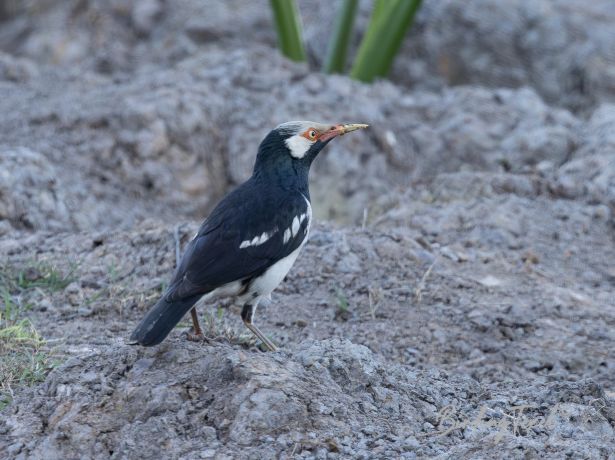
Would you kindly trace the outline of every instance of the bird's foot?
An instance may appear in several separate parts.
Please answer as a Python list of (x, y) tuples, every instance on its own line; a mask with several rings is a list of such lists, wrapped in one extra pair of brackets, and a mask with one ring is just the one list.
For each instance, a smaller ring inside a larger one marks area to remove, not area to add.
[(186, 333), (186, 338), (188, 341), (197, 342), (209, 342), (209, 340), (205, 336), (200, 330), (197, 334), (191, 330), (187, 332)]
[(262, 341), (262, 348), (266, 349), (264, 350), (267, 351), (272, 352), (276, 352), (278, 351), (278, 347), (272, 342), (269, 340), (267, 340), (267, 342)]

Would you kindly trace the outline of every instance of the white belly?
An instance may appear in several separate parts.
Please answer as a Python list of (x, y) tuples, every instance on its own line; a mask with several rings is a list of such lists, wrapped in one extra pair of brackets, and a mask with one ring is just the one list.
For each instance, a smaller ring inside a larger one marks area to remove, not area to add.
[(273, 265), (262, 275), (254, 280), (249, 290), (253, 293), (257, 293), (259, 297), (268, 297), (277, 286), (279, 285), (290, 270), (294, 263), (303, 245), (301, 245), (293, 252)]
[(219, 287), (202, 297), (199, 302), (202, 303), (220, 299), (220, 298), (231, 297), (238, 295), (242, 288), (242, 285), (240, 281), (235, 281)]

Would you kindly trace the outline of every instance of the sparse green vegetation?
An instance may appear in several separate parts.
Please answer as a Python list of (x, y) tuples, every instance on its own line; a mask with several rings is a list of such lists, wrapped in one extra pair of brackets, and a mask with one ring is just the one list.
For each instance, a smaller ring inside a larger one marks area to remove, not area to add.
[(343, 0), (340, 10), (336, 18), (333, 30), (333, 36), (329, 42), (326, 57), (323, 66), (323, 71), (327, 73), (343, 73), (346, 67), (347, 53), (349, 47), (358, 4), (358, 0)]
[(348, 309), (348, 300), (345, 294), (342, 290), (338, 288), (336, 291), (338, 305), (338, 309), (342, 311), (347, 311)]
[(335, 314), (335, 320), (347, 321), (351, 317), (351, 313), (349, 309), (349, 303), (347, 295), (339, 288), (336, 288), (335, 293), (336, 291), (337, 308)]
[[(224, 308), (219, 307), (213, 312), (207, 309), (202, 319), (201, 324), (203, 330), (203, 334), (206, 340), (217, 341), (223, 341), (248, 347), (255, 346), (262, 347), (260, 342), (253, 334), (246, 332), (243, 326), (240, 331), (226, 321), (224, 313)], [(185, 319), (176, 325), (176, 328), (185, 329), (189, 329), (193, 327), (188, 315)]]
[[(375, 0), (369, 25), (363, 37), (350, 73), (352, 78), (366, 82), (371, 82), (378, 78), (387, 76), (408, 29), (411, 25), (421, 4), (421, 0)], [(342, 0), (334, 23), (332, 36), (329, 41), (325, 59), (323, 63), (323, 71), (330, 73), (343, 73), (346, 69), (347, 54), (350, 44), (354, 22), (358, 6), (357, 0)], [(271, 5), (278, 36), (279, 47), (284, 55), (295, 61), (306, 61), (301, 28), (301, 18), (294, 0), (271, 0)]]
[(20, 386), (27, 386), (42, 382), (48, 373), (57, 363), (45, 340), (37, 332), (27, 314), (32, 305), (26, 299), (25, 293), (32, 290), (39, 290), (51, 292), (61, 291), (73, 281), (76, 265), (72, 265), (68, 271), (62, 271), (48, 262), (40, 261), (33, 261), (21, 267), (5, 266), (0, 267), (0, 411), (12, 401), (14, 389)]
[(379, 77), (384, 77), (388, 74), (408, 28), (413, 21), (415, 15), (421, 4), (421, 0), (379, 0), (375, 5), (369, 25), (358, 51), (350, 76), (365, 82), (370, 82)]
[(376, 314), (381, 302), (383, 295), (383, 290), (380, 288), (376, 288), (368, 287), (368, 300), (370, 315), (373, 321), (376, 319)]
[(306, 56), (302, 39), (301, 22), (301, 18), (294, 0), (270, 0), (277, 32), (279, 45), (282, 53), (290, 59), (297, 61), (306, 61)]
[(227, 323), (224, 316), (224, 310), (222, 307), (218, 307), (215, 312), (207, 311), (204, 316), (204, 321), (203, 332), (205, 336), (213, 340), (225, 340), (229, 342), (247, 345), (252, 345), (257, 343), (256, 339), (250, 334), (244, 332), (240, 333)]
[(77, 267), (74, 263), (65, 273), (50, 263), (42, 261), (34, 261), (21, 268), (16, 268), (8, 266), (0, 267), (0, 285), (9, 292), (20, 292), (29, 289), (38, 288), (54, 292), (62, 290), (75, 280), (75, 272)]
[(29, 386), (43, 381), (48, 373), (57, 363), (53, 358), (51, 352), (47, 349), (45, 341), (37, 332), (29, 319), (21, 317), (28, 308), (16, 303), (3, 284), (1, 288), (0, 329), (0, 410), (4, 409), (12, 401), (14, 389), (19, 386)]

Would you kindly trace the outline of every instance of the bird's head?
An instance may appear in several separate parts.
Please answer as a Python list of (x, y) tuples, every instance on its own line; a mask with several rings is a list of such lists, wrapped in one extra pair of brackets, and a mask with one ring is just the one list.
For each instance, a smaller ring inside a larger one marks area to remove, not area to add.
[(369, 127), (365, 124), (326, 124), (308, 121), (292, 121), (281, 124), (271, 131), (260, 144), (255, 166), (255, 172), (265, 169), (281, 172), (286, 168), (293, 170), (308, 170), (312, 162), (321, 150), (334, 138), (356, 130)]

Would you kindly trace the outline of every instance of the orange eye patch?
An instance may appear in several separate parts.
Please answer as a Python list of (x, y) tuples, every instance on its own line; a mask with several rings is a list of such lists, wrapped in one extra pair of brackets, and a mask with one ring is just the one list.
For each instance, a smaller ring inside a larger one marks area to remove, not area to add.
[(317, 140), (320, 135), (318, 131), (313, 128), (310, 128), (300, 135), (304, 136), (303, 137), (311, 141)]

